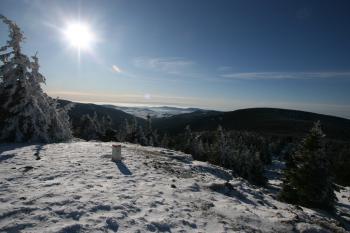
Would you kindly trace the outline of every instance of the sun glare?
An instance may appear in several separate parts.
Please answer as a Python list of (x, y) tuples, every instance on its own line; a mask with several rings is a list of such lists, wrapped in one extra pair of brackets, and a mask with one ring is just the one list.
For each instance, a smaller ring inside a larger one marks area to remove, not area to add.
[(64, 34), (66, 38), (72, 47), (74, 47), (80, 50), (85, 50), (90, 49), (92, 44), (94, 40), (94, 35), (88, 26), (88, 25), (80, 23), (72, 23), (67, 26), (66, 30), (64, 30)]

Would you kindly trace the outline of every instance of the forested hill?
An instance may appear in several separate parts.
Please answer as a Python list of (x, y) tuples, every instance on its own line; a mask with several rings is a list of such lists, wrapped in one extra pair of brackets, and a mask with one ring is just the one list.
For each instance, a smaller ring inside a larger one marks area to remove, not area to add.
[(145, 125), (145, 120), (141, 118), (135, 117), (133, 115), (126, 113), (123, 111), (99, 105), (88, 103), (82, 103), (72, 102), (65, 100), (59, 100), (59, 103), (63, 106), (64, 106), (71, 103), (73, 106), (69, 111), (69, 115), (72, 121), (73, 126), (78, 124), (81, 119), (82, 116), (87, 114), (91, 116), (96, 112), (100, 120), (103, 116), (109, 116), (112, 120), (112, 128), (117, 129), (125, 122), (125, 120), (131, 121), (135, 118), (136, 118), (138, 123), (141, 125)]
[[(156, 118), (152, 119), (153, 128), (162, 133), (166, 133), (172, 135), (184, 132), (186, 125), (190, 125), (191, 129), (195, 131), (214, 130), (220, 125), (227, 130), (243, 130), (257, 132), (266, 135), (291, 136), (305, 136), (315, 121), (321, 121), (322, 126), (327, 138), (345, 140), (350, 140), (350, 120), (344, 118), (302, 111), (271, 108), (251, 108), (227, 112), (209, 111), (201, 110), (190, 113), (181, 114), (170, 117), (162, 118)], [(103, 116), (109, 116), (112, 120), (112, 128), (119, 129), (125, 120), (132, 121), (134, 116), (120, 110), (94, 104), (77, 103), (64, 100), (59, 100), (61, 105), (65, 105), (69, 103), (74, 103), (74, 107), (68, 112), (74, 126), (78, 123), (83, 115), (88, 114), (92, 116), (95, 111), (100, 119)], [(146, 123), (145, 119), (136, 117), (138, 124), (145, 125)]]
[(153, 126), (160, 131), (172, 134), (176, 134), (182, 131), (188, 124), (193, 131), (210, 130), (216, 129), (220, 125), (225, 129), (244, 130), (258, 132), (264, 134), (294, 136), (302, 136), (306, 134), (312, 126), (313, 122), (320, 120), (322, 125), (322, 127), (328, 138), (347, 140), (350, 140), (350, 120), (343, 118), (308, 112), (293, 110), (270, 108), (252, 108), (248, 109), (245, 109), (227, 112), (205, 111), (199, 111), (187, 114), (182, 114), (167, 118), (153, 119)]

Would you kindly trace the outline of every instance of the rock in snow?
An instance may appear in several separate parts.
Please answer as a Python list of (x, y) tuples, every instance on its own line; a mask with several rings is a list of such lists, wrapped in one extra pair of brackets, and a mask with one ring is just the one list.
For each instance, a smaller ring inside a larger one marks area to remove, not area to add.
[[(305, 208), (296, 207), (276, 201), (276, 187), (260, 188), (253, 186), (239, 178), (232, 178), (229, 171), (204, 162), (193, 161), (189, 155), (160, 148), (146, 147), (130, 144), (122, 144), (123, 161), (115, 163), (111, 161), (111, 143), (85, 142), (31, 145), (25, 144), (0, 144), (0, 232), (65, 232), (69, 233), (80, 232), (345, 232), (344, 225), (325, 213)], [(349, 203), (343, 203), (341, 208), (346, 208), (345, 213), (350, 211)], [(348, 188), (341, 194), (342, 198), (349, 193)], [(35, 160), (39, 155), (41, 160)]]

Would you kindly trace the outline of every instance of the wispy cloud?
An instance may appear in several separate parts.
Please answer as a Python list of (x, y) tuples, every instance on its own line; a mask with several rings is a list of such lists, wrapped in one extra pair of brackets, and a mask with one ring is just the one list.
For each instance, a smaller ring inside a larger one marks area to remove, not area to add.
[(173, 74), (179, 74), (187, 70), (196, 63), (193, 61), (178, 57), (163, 57), (155, 58), (139, 57), (134, 60), (134, 65), (137, 67), (147, 69), (164, 72), (166, 73)]
[(261, 80), (268, 79), (304, 79), (325, 78), (350, 78), (350, 72), (246, 72), (244, 73), (229, 73), (221, 74), (220, 76), (225, 78), (236, 79), (245, 79), (258, 80), (263, 79)]
[(121, 73), (122, 72), (120, 68), (118, 66), (114, 65), (112, 65), (112, 70), (117, 73)]
[(221, 66), (216, 69), (220, 72), (228, 72), (232, 71), (232, 67), (230, 66)]

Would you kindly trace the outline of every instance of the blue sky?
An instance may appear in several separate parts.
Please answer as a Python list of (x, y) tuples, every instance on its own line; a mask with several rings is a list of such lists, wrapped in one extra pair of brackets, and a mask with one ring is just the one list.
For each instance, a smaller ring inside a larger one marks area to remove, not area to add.
[[(77, 101), (161, 105), (192, 106), (214, 109), (227, 110), (250, 107), (276, 107), (298, 109), (346, 117), (350, 119), (350, 13), (350, 2), (346, 0), (272, 1), (249, 0), (217, 1), (191, 0), (105, 1), (46, 1), (30, 0), (22, 1), (0, 0), (0, 12), (20, 25), (27, 39), (23, 47), (26, 54), (33, 54), (38, 50), (42, 73), (48, 78), (45, 89), (50, 95)], [(77, 49), (71, 47), (62, 32), (69, 24), (79, 20), (88, 25), (96, 38), (89, 51), (82, 51), (78, 60)], [(0, 43), (4, 43), (7, 36), (7, 28), (0, 24)]]

